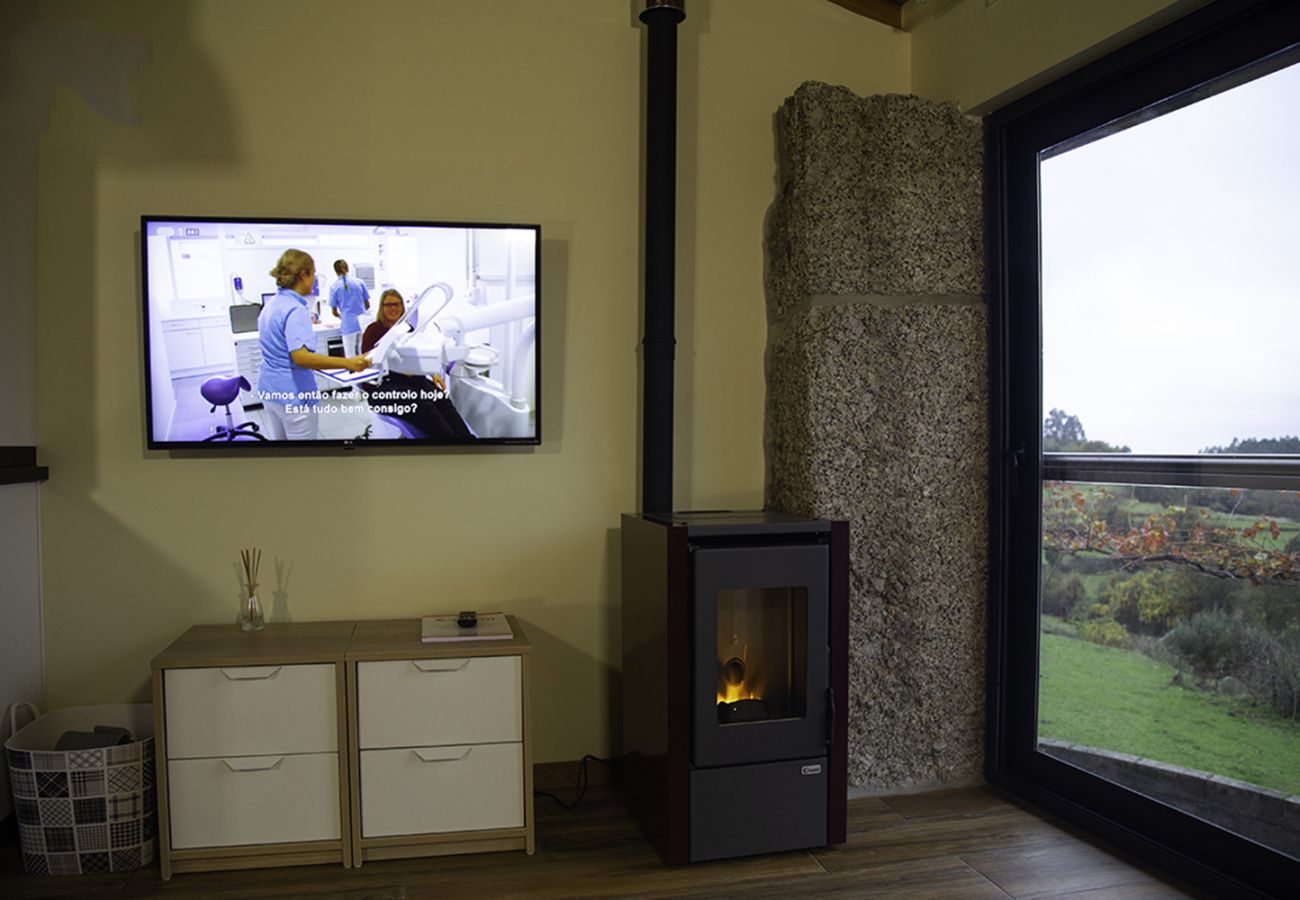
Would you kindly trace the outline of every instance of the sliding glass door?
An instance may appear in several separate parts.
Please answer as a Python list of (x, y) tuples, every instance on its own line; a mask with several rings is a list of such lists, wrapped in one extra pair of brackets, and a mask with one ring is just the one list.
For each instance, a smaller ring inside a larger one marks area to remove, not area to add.
[(1220, 2), (990, 119), (995, 449), (991, 659), (990, 778), (1101, 827), (1114, 839), (1136, 838), (1167, 864), (1190, 860), (1213, 869), (1224, 884), (1266, 890), (1300, 883), (1300, 464), (1300, 26), (1297, 4)]

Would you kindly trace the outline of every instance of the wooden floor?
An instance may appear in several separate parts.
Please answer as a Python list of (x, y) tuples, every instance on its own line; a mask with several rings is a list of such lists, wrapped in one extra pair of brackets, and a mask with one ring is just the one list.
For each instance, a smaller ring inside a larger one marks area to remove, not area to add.
[(235, 872), (181, 874), (163, 883), (156, 864), (124, 875), (25, 876), (15, 846), (0, 852), (0, 897), (8, 899), (98, 896), (196, 898), (311, 898), (315, 900), (532, 897), (959, 898), (1074, 898), (1090, 900), (1204, 897), (1111, 849), (1102, 847), (1061, 823), (1019, 807), (987, 787), (849, 801), (849, 842), (839, 847), (677, 867), (664, 866), (629, 817), (615, 788), (595, 785), (575, 811), (565, 811), (549, 799), (537, 799), (537, 853), (532, 857), (516, 852), (364, 864), (360, 869), (317, 866)]

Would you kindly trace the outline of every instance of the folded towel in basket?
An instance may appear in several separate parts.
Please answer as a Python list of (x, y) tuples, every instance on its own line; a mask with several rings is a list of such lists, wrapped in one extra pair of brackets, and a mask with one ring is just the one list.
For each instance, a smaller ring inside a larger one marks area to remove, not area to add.
[(129, 729), (116, 726), (96, 725), (93, 732), (77, 731), (70, 730), (63, 733), (57, 741), (53, 749), (57, 751), (82, 750), (115, 746), (130, 743), (132, 739)]

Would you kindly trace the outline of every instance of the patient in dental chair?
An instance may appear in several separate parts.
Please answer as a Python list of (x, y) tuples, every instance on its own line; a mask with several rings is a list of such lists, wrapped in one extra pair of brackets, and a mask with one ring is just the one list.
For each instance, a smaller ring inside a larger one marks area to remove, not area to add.
[[(453, 405), (442, 376), (423, 377), (391, 372), (376, 384), (363, 385), (373, 412), (398, 418), (414, 427), (426, 438), (445, 440), (472, 440), (475, 436)], [(366, 328), (361, 341), (362, 353), (366, 354), (405, 313), (403, 296), (395, 289), (386, 289), (381, 296), (376, 320)]]

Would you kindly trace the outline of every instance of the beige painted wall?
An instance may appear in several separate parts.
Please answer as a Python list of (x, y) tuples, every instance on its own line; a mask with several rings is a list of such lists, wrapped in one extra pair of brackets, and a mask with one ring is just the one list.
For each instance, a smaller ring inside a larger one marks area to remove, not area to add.
[(1203, 0), (911, 0), (904, 8), (904, 24), (912, 37), (912, 92), (929, 100), (955, 100), (963, 111), (981, 115), (1207, 2)]
[[(37, 285), (37, 442), (55, 477), (41, 489), (48, 704), (55, 706), (146, 698), (147, 660), (191, 623), (234, 621), (239, 547), (262, 546), (272, 620), (407, 616), (468, 606), (504, 608), (528, 620), (537, 649), (538, 760), (609, 752), (619, 653), (617, 521), (638, 502), (641, 34), (631, 0), (381, 0), (367, 5), (350, 0), (157, 0), (112, 4), (91, 0), (21, 1), (23, 10), (38, 8), (42, 65), (29, 101), (43, 106), (12, 144), (37, 187), (36, 259), (18, 274)], [(534, 220), (543, 224), (543, 446), (532, 450), (242, 459), (176, 458), (143, 450), (138, 216), (147, 213)], [(680, 508), (746, 507), (761, 504), (764, 316), (762, 222), (775, 191), (773, 113), (798, 84), (811, 79), (846, 85), (858, 93), (908, 92), (980, 106), (1127, 28), (1186, 3), (1148, 0), (1069, 0), (935, 1), (910, 36), (814, 0), (692, 0), (681, 34), (676, 505)], [(29, 30), (3, 37), (31, 49)]]
[[(408, 616), (469, 607), (506, 609), (527, 620), (535, 645), (538, 761), (609, 752), (619, 653), (617, 516), (637, 506), (641, 33), (626, 0), (276, 0), (161, 0), (107, 4), (97, 0), (53, 0), (40, 6), (44, 27), (91, 41), (109, 60), (149, 54), (136, 77), (108, 83), (63, 78), (38, 141), (38, 444), (55, 477), (41, 490), (49, 704), (55, 706), (146, 698), (149, 658), (192, 623), (235, 620), (239, 547), (265, 548), (263, 596), (275, 621)], [(543, 445), (532, 450), (258, 458), (177, 458), (144, 450), (138, 218), (142, 213), (384, 217), (537, 221), (543, 225)], [(804, 79), (843, 84), (862, 94), (909, 90), (910, 38), (827, 3), (804, 0), (692, 0), (682, 35), (677, 507), (755, 506), (761, 503), (764, 315), (762, 220), (775, 191), (773, 112)], [(104, 102), (139, 112), (138, 127), (102, 116)]]

